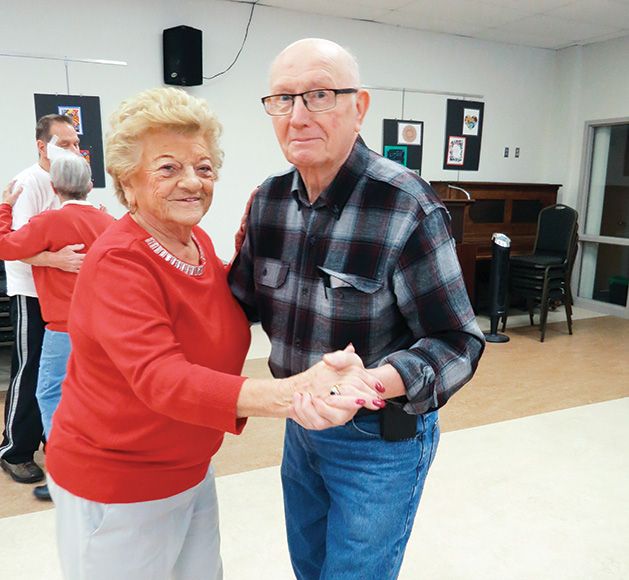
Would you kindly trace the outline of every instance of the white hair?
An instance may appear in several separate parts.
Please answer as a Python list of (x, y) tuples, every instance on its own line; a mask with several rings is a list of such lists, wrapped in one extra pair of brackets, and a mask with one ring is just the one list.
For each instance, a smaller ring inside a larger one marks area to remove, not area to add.
[(68, 154), (52, 162), (50, 170), (50, 178), (54, 187), (60, 194), (73, 199), (85, 199), (91, 188), (91, 182), (92, 172), (89, 164), (83, 157), (72, 154)]

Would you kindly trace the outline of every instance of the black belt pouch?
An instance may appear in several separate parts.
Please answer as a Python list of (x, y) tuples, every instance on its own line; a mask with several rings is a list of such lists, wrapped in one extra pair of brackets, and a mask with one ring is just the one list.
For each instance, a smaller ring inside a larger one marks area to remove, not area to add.
[(416, 437), (418, 416), (408, 414), (399, 406), (388, 403), (380, 412), (380, 425), (382, 438), (387, 441), (398, 441)]

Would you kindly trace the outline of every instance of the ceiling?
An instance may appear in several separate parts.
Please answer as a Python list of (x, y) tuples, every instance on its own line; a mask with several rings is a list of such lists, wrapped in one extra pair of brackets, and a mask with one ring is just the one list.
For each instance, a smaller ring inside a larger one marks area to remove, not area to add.
[(615, 38), (629, 36), (629, 0), (348, 0), (257, 0), (256, 4), (260, 6), (271, 6), (309, 13), (377, 22), (395, 26), (455, 35), (490, 41), (501, 42), (550, 49), (560, 49), (575, 45), (585, 45)]

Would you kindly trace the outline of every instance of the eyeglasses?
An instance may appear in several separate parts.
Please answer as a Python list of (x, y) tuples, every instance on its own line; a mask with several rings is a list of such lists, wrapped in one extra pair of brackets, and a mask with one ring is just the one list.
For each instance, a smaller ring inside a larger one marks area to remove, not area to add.
[(307, 110), (311, 112), (322, 112), (333, 109), (336, 105), (336, 97), (340, 94), (350, 94), (357, 93), (359, 89), (351, 88), (344, 89), (320, 89), (312, 90), (297, 94), (277, 94), (264, 97), (261, 100), (265, 108), (267, 114), (274, 116), (280, 116), (289, 115), (293, 109), (296, 97), (301, 97)]

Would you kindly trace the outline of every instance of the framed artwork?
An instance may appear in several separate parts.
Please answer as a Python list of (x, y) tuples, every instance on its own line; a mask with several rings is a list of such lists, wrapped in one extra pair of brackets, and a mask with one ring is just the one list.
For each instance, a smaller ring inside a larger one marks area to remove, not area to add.
[(623, 172), (624, 176), (629, 176), (629, 131), (628, 129), (627, 133), (625, 149), (624, 170)]
[(468, 109), (464, 109), (463, 120), (462, 135), (478, 136), (478, 131), (480, 115), (480, 111), (477, 109)]
[(422, 145), (423, 129), (423, 123), (400, 121), (397, 122), (398, 129), (398, 145)]
[(83, 135), (83, 128), (81, 108), (80, 106), (74, 107), (60, 106), (56, 109), (58, 109), (58, 114), (63, 115), (69, 116), (72, 120), (78, 135)]
[(383, 156), (397, 162), (418, 174), (418, 176), (421, 172), (422, 154), (423, 130), (423, 121), (391, 119), (383, 119)]
[(80, 147), (81, 153), (91, 165), (94, 187), (105, 188), (105, 177), (100, 102), (99, 97), (92, 96), (46, 94), (34, 94), (36, 119), (48, 114), (58, 114), (67, 115), (71, 118), (80, 138)]
[(400, 146), (384, 146), (384, 157), (392, 160), (406, 167), (407, 165), (407, 148)]
[(476, 171), (479, 167), (484, 111), (484, 102), (447, 99), (447, 103), (443, 169), (467, 170)]
[(465, 137), (450, 137), (448, 144), (448, 157), (447, 161), (448, 165), (462, 166), (464, 164), (466, 139)]

